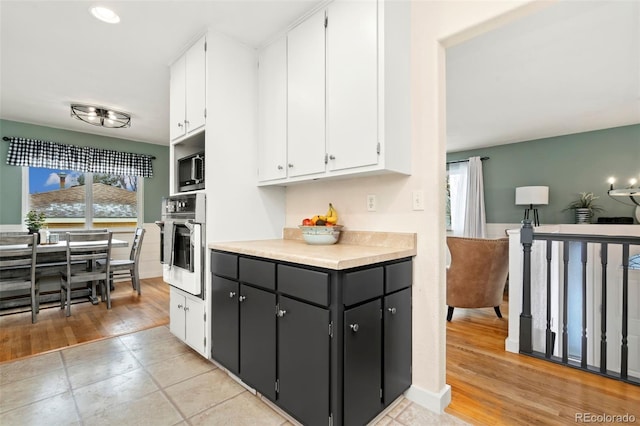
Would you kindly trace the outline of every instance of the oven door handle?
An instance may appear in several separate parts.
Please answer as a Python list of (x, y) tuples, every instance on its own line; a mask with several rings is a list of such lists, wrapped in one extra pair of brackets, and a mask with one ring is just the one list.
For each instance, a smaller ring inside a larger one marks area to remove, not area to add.
[(184, 224), (190, 232), (191, 233), (193, 233), (195, 222), (191, 219), (189, 219), (185, 221)]

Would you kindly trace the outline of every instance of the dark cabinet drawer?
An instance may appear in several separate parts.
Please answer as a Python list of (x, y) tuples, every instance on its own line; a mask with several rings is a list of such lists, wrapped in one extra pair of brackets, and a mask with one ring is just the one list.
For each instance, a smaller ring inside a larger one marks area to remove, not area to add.
[(284, 265), (278, 265), (278, 290), (283, 293), (313, 303), (324, 306), (329, 306), (330, 301), (329, 288), (329, 275), (328, 273)]
[(389, 293), (409, 287), (412, 285), (412, 263), (411, 259), (406, 261), (385, 266), (385, 293)]
[(261, 260), (246, 258), (240, 258), (239, 265), (239, 279), (241, 282), (250, 284), (270, 290), (275, 290), (275, 263)]
[(383, 285), (383, 267), (376, 267), (368, 269), (345, 273), (343, 281), (343, 303), (347, 306), (378, 297), (382, 295), (384, 290)]
[(238, 273), (238, 256), (233, 254), (226, 253), (213, 251), (211, 253), (211, 272), (214, 274), (234, 279), (237, 279)]

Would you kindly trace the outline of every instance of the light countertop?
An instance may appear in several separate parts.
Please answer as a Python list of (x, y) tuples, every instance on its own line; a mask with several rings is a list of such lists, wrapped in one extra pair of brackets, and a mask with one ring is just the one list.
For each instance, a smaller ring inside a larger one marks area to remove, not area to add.
[(409, 257), (416, 255), (416, 233), (397, 233), (354, 231), (343, 231), (337, 244), (329, 245), (309, 245), (303, 241), (299, 228), (285, 228), (282, 239), (223, 242), (210, 243), (207, 248), (218, 250), (295, 263), (305, 265), (337, 270), (341, 270)]

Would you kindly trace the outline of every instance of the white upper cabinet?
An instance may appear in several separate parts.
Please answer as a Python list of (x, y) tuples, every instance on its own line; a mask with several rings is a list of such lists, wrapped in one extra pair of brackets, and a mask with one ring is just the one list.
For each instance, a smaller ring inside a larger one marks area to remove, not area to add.
[(378, 161), (378, 106), (377, 5), (375, 1), (336, 1), (328, 6), (327, 46), (326, 53), (327, 140), (328, 170), (333, 171), (364, 166), (376, 165)]
[(259, 81), (258, 107), (259, 117), (258, 172), (260, 182), (285, 178), (287, 174), (287, 68), (287, 39), (283, 37), (261, 50), (259, 57), (259, 67), (258, 71)]
[(288, 42), (288, 95), (287, 99), (288, 109), (288, 177), (294, 177), (324, 173), (326, 153), (325, 134), (325, 11), (321, 10), (290, 31), (287, 36)]
[[(284, 184), (320, 178), (388, 173), (411, 174), (410, 23), (410, 2), (365, 0), (358, 1), (336, 0), (289, 31), (287, 38), (287, 175), (268, 181), (260, 178), (261, 185)], [(269, 103), (261, 103), (260, 108), (264, 108)]]
[(170, 139), (174, 141), (204, 127), (206, 111), (206, 37), (202, 37), (180, 58), (170, 67)]

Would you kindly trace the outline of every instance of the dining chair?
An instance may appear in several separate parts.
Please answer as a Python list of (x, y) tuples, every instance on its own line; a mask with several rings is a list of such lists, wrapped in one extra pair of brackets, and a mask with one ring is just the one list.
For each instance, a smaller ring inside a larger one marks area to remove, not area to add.
[(21, 235), (4, 235), (0, 236), (0, 290), (4, 291), (21, 290), (29, 290), (31, 301), (32, 323), (36, 322), (39, 309), (39, 288), (36, 273), (37, 234), (25, 234)]
[[(71, 316), (71, 300), (72, 284), (100, 281), (102, 298), (104, 302), (106, 295), (107, 309), (111, 309), (110, 288), (110, 260), (112, 240), (112, 232), (90, 232), (84, 233), (66, 232), (66, 258), (67, 262), (66, 269), (60, 273), (61, 297), (61, 309), (66, 308), (66, 316)], [(77, 261), (86, 261), (86, 267), (80, 268), (73, 267)]]
[(130, 254), (129, 259), (110, 259), (111, 282), (113, 283), (115, 279), (130, 278), (133, 289), (137, 291), (139, 296), (141, 293), (139, 270), (139, 261), (142, 244), (145, 232), (144, 228), (138, 227), (135, 231)]

